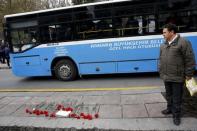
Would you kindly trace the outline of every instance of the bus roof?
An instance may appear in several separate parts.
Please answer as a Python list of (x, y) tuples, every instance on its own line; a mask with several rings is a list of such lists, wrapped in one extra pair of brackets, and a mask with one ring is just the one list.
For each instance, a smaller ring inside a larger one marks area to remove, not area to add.
[(40, 13), (49, 12), (61, 10), (74, 8), (81, 7), (89, 6), (94, 5), (98, 5), (111, 3), (115, 3), (127, 1), (134, 1), (132, 0), (111, 0), (113, 1), (108, 1), (98, 2), (85, 4), (77, 5), (70, 6), (64, 7), (55, 8), (51, 9), (47, 9), (35, 11), (27, 12), (23, 13), (19, 13), (15, 14), (5, 15), (4, 18), (15, 17), (19, 16), (23, 16), (32, 14), (36, 14)]

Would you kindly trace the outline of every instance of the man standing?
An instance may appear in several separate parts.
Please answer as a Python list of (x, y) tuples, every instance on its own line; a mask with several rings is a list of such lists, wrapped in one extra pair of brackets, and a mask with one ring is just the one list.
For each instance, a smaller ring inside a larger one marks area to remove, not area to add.
[(163, 27), (163, 35), (165, 40), (164, 44), (162, 44), (160, 48), (159, 65), (158, 65), (161, 78), (163, 79), (166, 91), (167, 107), (168, 108), (164, 110), (163, 109), (162, 114), (166, 115), (172, 113), (173, 117), (173, 121), (175, 125), (180, 125), (181, 121), (181, 110), (182, 96), (185, 79), (189, 80), (192, 77), (195, 70), (195, 60), (193, 50), (191, 45), (190, 42), (183, 38), (178, 34), (176, 34), (177, 30), (177, 29), (176, 25), (172, 24), (168, 24)]
[(4, 48), (4, 44), (3, 40), (0, 40), (0, 61), (1, 63), (5, 63), (5, 59)]

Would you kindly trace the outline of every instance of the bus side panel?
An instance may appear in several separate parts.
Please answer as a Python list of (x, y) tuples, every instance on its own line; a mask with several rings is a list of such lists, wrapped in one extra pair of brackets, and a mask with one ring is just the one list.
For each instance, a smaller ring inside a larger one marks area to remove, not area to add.
[(42, 69), (40, 67), (41, 65), (39, 57), (38, 58), (32, 57), (19, 58), (11, 57), (12, 67), (12, 69), (13, 73), (17, 76), (40, 76), (40, 72), (42, 72)]
[(80, 64), (80, 70), (81, 74), (106, 74), (115, 73), (116, 71), (116, 63), (114, 62), (108, 62), (106, 63), (98, 63), (84, 64)]
[[(116, 73), (115, 60), (116, 62), (115, 52), (111, 51), (108, 50), (108, 47), (96, 48), (92, 47), (92, 44), (90, 43), (86, 44), (79, 44), (73, 45), (61, 46), (62, 49), (60, 50), (65, 50), (66, 54), (65, 52), (64, 56), (69, 56), (76, 64), (80, 75), (85, 74), (103, 74)], [(62, 51), (58, 51), (60, 47), (57, 48), (53, 51), (56, 52), (56, 56), (63, 56), (60, 52)]]
[[(116, 39), (116, 41), (106, 42), (101, 42), (89, 44), (72, 46), (73, 47), (67, 47), (70, 53), (71, 52), (76, 52), (72, 55), (69, 53), (79, 64), (79, 70), (80, 74), (96, 74), (117, 73), (122, 73), (143, 72), (156, 72), (157, 70), (157, 60), (159, 56), (159, 48), (163, 41), (162, 39), (158, 39), (132, 40), (132, 36), (129, 40), (119, 41), (118, 40), (120, 39)], [(99, 71), (97, 70), (100, 69)]]
[(40, 49), (34, 48), (32, 49), (22, 53), (12, 54), (10, 55), (12, 67), (12, 72), (17, 76), (25, 77), (26, 76), (49, 76), (51, 75), (51, 71), (50, 66), (51, 63), (50, 58), (51, 60), (53, 55), (54, 56), (52, 53), (52, 49), (48, 48)]
[[(84, 63), (93, 63), (97, 62), (102, 63), (116, 61), (115, 52), (111, 51), (109, 51), (109, 47), (101, 47), (95, 48), (91, 46), (95, 44), (86, 44), (84, 45), (78, 45), (72, 46), (68, 46), (69, 50), (69, 55), (71, 55), (79, 64)], [(98, 44), (102, 45), (102, 43), (100, 43)], [(103, 44), (105, 44), (104, 42)]]
[(118, 72), (120, 73), (124, 73), (139, 72), (153, 72), (157, 71), (157, 60), (146, 60), (144, 61), (134, 61), (122, 62), (118, 62)]

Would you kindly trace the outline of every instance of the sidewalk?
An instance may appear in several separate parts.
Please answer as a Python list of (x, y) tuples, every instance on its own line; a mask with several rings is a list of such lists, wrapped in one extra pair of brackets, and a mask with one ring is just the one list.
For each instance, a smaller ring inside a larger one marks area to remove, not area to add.
[[(0, 130), (6, 130), (22, 131), (26, 130), (30, 131), (37, 130), (61, 131), (72, 130), (72, 131), (79, 130), (119, 130), (197, 130), (197, 119), (192, 117), (183, 117), (182, 122), (180, 126), (174, 126), (171, 116), (165, 116), (161, 114), (161, 110), (163, 110), (166, 106), (166, 101), (162, 95), (160, 89), (153, 89), (155, 90), (123, 91), (101, 91), (79, 92), (23, 92), (8, 93), (4, 92), (0, 92)], [(63, 103), (76, 108), (77, 112), (83, 109), (84, 112), (89, 112), (90, 114), (94, 114), (96, 109), (98, 110), (99, 117), (91, 120), (84, 119), (68, 118), (62, 118), (56, 117), (52, 118), (43, 116), (38, 116), (26, 113), (25, 110), (30, 107), (31, 107), (42, 102), (48, 103), (43, 107), (45, 108), (49, 105)]]
[(9, 69), (9, 68), (6, 63), (4, 64), (0, 63), (0, 69)]

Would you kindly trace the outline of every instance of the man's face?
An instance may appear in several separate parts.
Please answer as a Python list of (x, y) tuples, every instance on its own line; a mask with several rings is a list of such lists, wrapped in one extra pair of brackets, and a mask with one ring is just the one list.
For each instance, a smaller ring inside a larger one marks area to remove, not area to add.
[(174, 32), (172, 31), (170, 31), (166, 28), (164, 28), (163, 31), (163, 35), (165, 40), (170, 41), (172, 38), (174, 34)]

